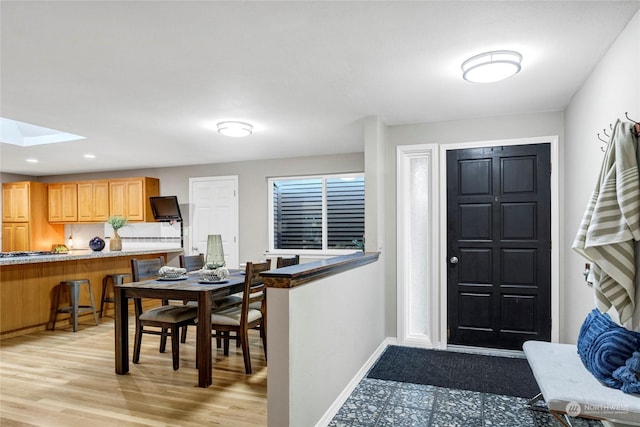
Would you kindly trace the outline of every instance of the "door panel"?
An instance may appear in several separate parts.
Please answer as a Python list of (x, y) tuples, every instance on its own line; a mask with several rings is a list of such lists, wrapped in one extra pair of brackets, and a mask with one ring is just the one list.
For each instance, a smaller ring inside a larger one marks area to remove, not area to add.
[(447, 151), (448, 255), (450, 259), (448, 270), (448, 314), (449, 344), (455, 344), (520, 350), (523, 342), (529, 339), (550, 340), (551, 324), (550, 311), (551, 261), (550, 232), (550, 144), (494, 147)]
[(190, 178), (190, 202), (192, 206), (191, 227), (191, 254), (202, 253), (206, 254), (208, 235), (213, 234), (220, 234), (222, 238), (223, 249), (226, 263), (229, 268), (237, 268), (239, 264), (238, 243), (238, 207), (237, 176), (226, 177)]

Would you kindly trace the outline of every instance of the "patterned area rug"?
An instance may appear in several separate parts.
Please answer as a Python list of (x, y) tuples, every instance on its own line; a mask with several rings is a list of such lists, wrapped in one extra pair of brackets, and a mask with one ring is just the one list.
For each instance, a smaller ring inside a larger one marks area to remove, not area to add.
[(390, 346), (384, 352), (368, 374), (367, 378), (436, 386), (445, 388), (511, 396), (530, 399), (539, 393), (539, 389), (528, 363), (525, 358), (491, 356), (449, 351), (444, 351), (394, 346)]
[[(333, 427), (562, 427), (549, 413), (527, 410), (524, 405), (528, 399), (510, 396), (464, 390), (449, 389), (435, 386), (364, 378), (349, 397), (328, 426)], [(574, 427), (603, 427), (599, 421), (571, 418)]]

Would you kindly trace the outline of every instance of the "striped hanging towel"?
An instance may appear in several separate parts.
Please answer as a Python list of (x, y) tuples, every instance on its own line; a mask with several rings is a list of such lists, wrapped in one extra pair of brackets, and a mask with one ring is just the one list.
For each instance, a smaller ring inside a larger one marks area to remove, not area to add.
[(573, 249), (591, 262), (595, 281), (593, 285), (597, 309), (605, 313), (613, 306), (618, 313), (621, 324), (632, 318), (635, 307), (635, 289), (634, 285), (635, 269), (633, 240), (640, 240), (640, 186), (636, 153), (637, 140), (632, 132), (634, 124), (617, 120), (605, 156), (598, 181), (589, 201), (573, 245)]

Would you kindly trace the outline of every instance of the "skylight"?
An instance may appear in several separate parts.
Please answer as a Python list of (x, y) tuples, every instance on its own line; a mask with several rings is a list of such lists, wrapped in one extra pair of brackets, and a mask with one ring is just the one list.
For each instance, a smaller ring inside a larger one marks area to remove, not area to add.
[(81, 139), (85, 139), (85, 137), (64, 132), (10, 119), (0, 117), (0, 142), (26, 147), (29, 146), (59, 143)]

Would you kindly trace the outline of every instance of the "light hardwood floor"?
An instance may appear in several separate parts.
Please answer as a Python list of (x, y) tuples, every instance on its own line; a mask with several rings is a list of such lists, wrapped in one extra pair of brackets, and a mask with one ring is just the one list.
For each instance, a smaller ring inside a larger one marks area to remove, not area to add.
[[(251, 352), (253, 375), (245, 375), (241, 350), (232, 343), (229, 358), (213, 345), (213, 385), (208, 388), (197, 388), (197, 371), (195, 367), (195, 327), (190, 327), (187, 342), (181, 345), (180, 369), (173, 372), (169, 342), (165, 353), (158, 353), (159, 336), (143, 336), (140, 364), (130, 363), (130, 372), (126, 375), (115, 375), (113, 319), (105, 316), (99, 326), (94, 326), (84, 318), (77, 333), (73, 333), (70, 328), (35, 333), (0, 341), (0, 423), (3, 427), (16, 426), (201, 426), (267, 426), (267, 370), (258, 331), (251, 331)], [(130, 329), (130, 358), (133, 345), (133, 329)]]

